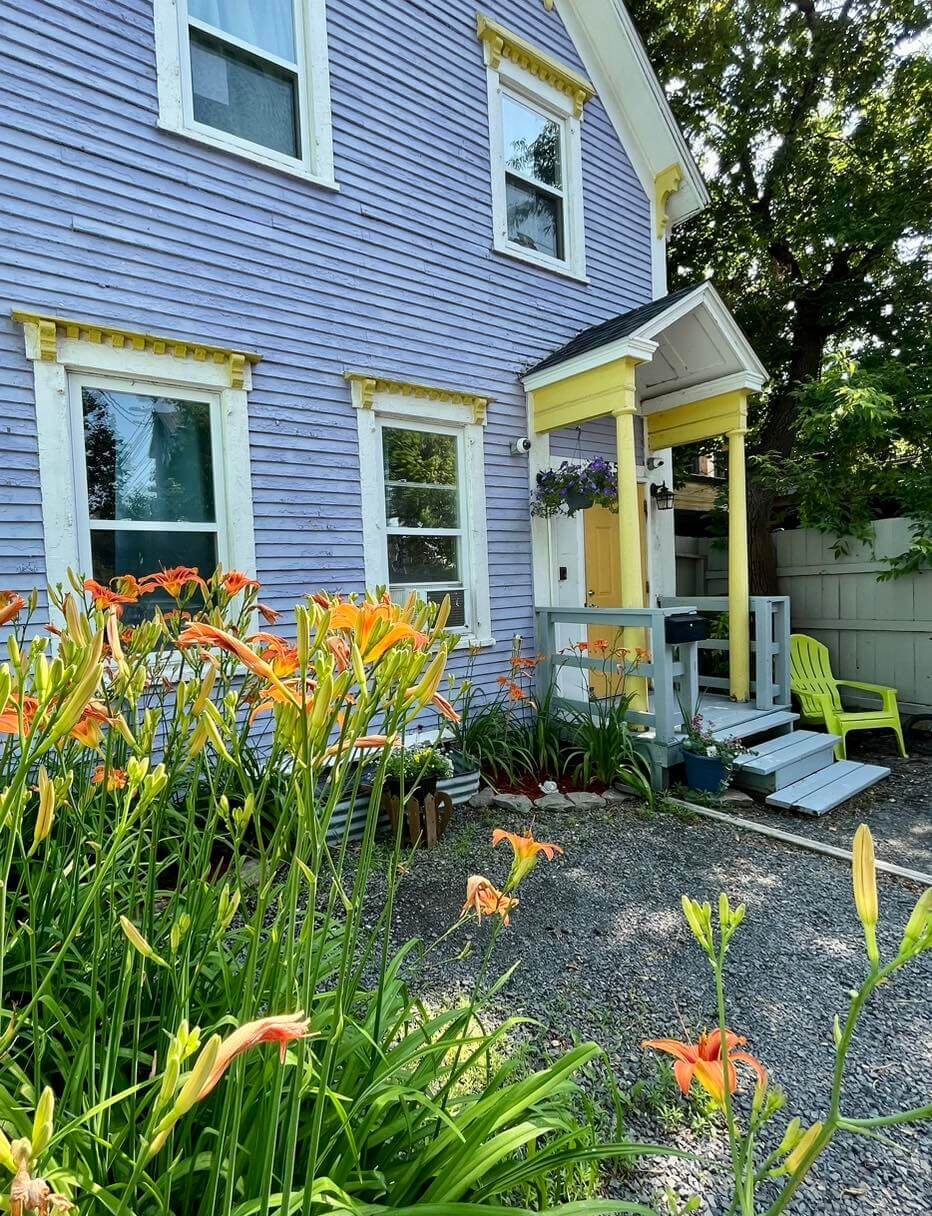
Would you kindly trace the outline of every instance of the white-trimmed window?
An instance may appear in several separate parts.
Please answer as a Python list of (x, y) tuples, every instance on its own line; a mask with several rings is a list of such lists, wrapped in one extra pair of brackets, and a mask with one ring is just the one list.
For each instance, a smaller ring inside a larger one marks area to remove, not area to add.
[(411, 386), (350, 376), (358, 415), (363, 503), (363, 527), (366, 582), (368, 587), (385, 586), (399, 603), (413, 591), (435, 603), (449, 595), (452, 605), (448, 626), (479, 644), (492, 644), (491, 634), (484, 481), (483, 428), (484, 407), (461, 403), (460, 394), (411, 395)]
[(325, 10), (325, 0), (155, 0), (155, 27), (159, 82), (160, 126), (329, 185), (334, 185)]
[[(483, 27), (479, 19), (487, 66), (493, 214), (493, 247), (499, 252), (578, 278), (585, 278), (583, 191), (581, 160), (581, 117), (583, 101), (590, 95), (587, 82), (491, 23)], [(490, 31), (498, 30), (499, 37), (490, 37)]]
[(250, 368), (247, 357), (240, 353), (17, 312), (25, 327), (27, 355), (33, 360), (47, 581), (66, 584), (68, 568), (106, 584), (119, 575), (143, 576), (174, 565), (188, 565), (208, 575), (217, 564), (254, 574), (255, 567), (247, 408)]

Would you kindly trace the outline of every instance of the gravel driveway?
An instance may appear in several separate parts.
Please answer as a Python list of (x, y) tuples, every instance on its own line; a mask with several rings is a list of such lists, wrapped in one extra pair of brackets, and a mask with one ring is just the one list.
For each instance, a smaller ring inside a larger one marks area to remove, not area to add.
[[(537, 837), (563, 845), (567, 855), (548, 866), (543, 860), (521, 891), (521, 906), (499, 942), (492, 974), (522, 963), (498, 1003), (502, 1012), (526, 1014), (541, 1020), (544, 1051), (570, 1046), (574, 1037), (593, 1037), (608, 1049), (623, 1085), (658, 1076), (656, 1064), (638, 1045), (644, 1036), (691, 1036), (715, 1021), (709, 970), (681, 918), (680, 893), (714, 900), (721, 887), (748, 906), (748, 917), (731, 949), (731, 1021), (789, 1096), (788, 1111), (811, 1123), (824, 1109), (832, 1065), (831, 1022), (866, 965), (845, 865), (716, 824), (663, 814), (648, 818), (629, 804), (612, 812), (551, 814), (534, 825)], [(850, 1059), (845, 1109), (850, 1115), (885, 1113), (929, 1101), (932, 1057), (932, 954), (927, 954), (881, 995), (862, 1023), (859, 1049)], [(813, 1216), (928, 1216), (932, 1210), (932, 1126), (898, 1132), (899, 1152), (863, 1138), (838, 1141), (791, 1210)], [(511, 859), (507, 846), (491, 851), (490, 828), (525, 829), (529, 823), (498, 812), (463, 810), (437, 850), (420, 853), (400, 892), (396, 920), (398, 937), (436, 938), (458, 915), (467, 875), (479, 871), (501, 884)], [(432, 1005), (468, 992), (483, 953), (486, 925), (464, 930), (475, 948), (465, 962), (458, 959), (463, 937), (449, 939), (412, 978), (413, 985)], [(706, 1193), (706, 1213), (722, 1213), (716, 1180), (693, 1163), (657, 1160), (641, 1164), (624, 1193), (657, 1204), (666, 1185), (685, 1197), (701, 1187)], [(919, 891), (899, 881), (881, 877), (881, 949), (892, 953)], [(721, 1135), (708, 1122), (674, 1132), (675, 1143), (721, 1156)], [(656, 1124), (657, 1113), (644, 1110), (629, 1127), (629, 1134), (671, 1142), (670, 1127)]]

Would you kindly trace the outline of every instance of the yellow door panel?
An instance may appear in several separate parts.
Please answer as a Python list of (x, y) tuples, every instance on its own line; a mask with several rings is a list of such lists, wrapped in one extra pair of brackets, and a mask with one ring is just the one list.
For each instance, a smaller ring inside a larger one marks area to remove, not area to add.
[[(603, 608), (622, 607), (621, 590), (619, 516), (606, 507), (594, 506), (583, 512), (586, 575), (587, 581), (587, 606)], [(619, 630), (591, 627), (587, 633), (590, 657), (596, 658), (604, 642), (604, 650), (617, 652), (622, 644)], [(638, 498), (640, 514), (641, 562), (645, 580), (645, 594), (648, 589), (646, 581), (647, 560), (646, 511), (645, 486), (638, 484)], [(609, 695), (609, 681), (602, 672), (595, 671), (590, 674), (591, 689), (597, 697)]]

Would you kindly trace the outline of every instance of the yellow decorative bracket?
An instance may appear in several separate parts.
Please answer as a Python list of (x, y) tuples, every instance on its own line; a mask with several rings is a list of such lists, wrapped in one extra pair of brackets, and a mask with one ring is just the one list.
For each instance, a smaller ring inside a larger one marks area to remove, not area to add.
[(14, 308), (11, 313), (12, 321), (36, 327), (36, 357), (41, 360), (55, 362), (59, 359), (58, 338), (85, 341), (101, 345), (108, 345), (117, 350), (129, 349), (163, 355), (227, 364), (231, 388), (238, 389), (245, 387), (245, 366), (257, 364), (262, 357), (257, 353), (236, 351), (225, 348), (100, 324), (55, 316), (46, 316)]
[(572, 103), (575, 117), (582, 118), (584, 104), (596, 94), (594, 86), (584, 77), (519, 36), (512, 33), (480, 12), (477, 16), (477, 35), (482, 44), (487, 66), (496, 69), (506, 59), (567, 96)]
[(472, 410), (474, 422), (479, 425), (484, 425), (487, 419), (487, 409), (491, 398), (472, 393), (417, 383), (370, 376), (364, 373), (346, 372), (343, 377), (354, 387), (353, 404), (358, 408), (369, 409), (373, 408), (376, 394), (388, 394), (418, 399), (429, 400), (467, 407)]
[(654, 178), (655, 196), (655, 230), (657, 238), (662, 238), (666, 233), (669, 221), (667, 210), (667, 202), (670, 196), (677, 191), (683, 179), (683, 172), (679, 163), (675, 162), (658, 173)]

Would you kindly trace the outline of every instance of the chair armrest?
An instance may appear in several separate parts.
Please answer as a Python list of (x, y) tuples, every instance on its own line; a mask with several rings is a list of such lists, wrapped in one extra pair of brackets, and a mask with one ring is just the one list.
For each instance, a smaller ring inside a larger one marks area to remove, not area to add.
[(866, 682), (847, 680), (836, 680), (838, 687), (845, 687), (872, 693), (880, 696), (885, 707), (889, 709), (896, 708), (896, 699), (897, 689), (889, 686), (883, 686)]

